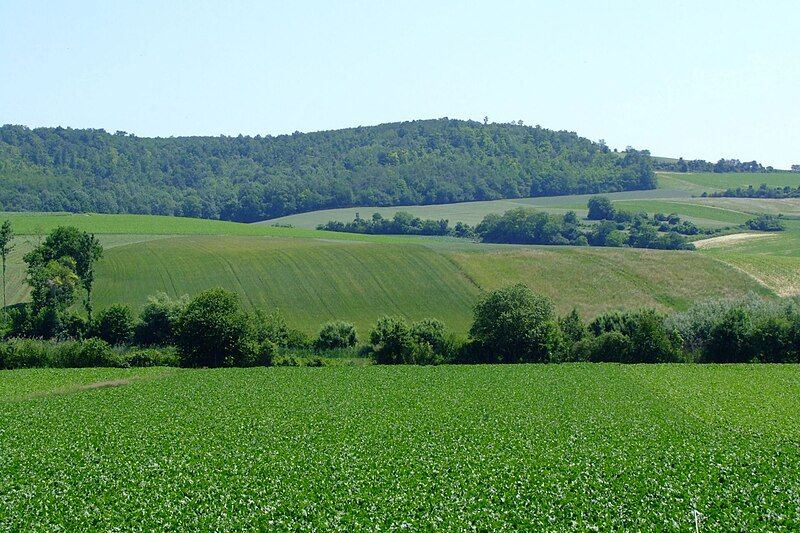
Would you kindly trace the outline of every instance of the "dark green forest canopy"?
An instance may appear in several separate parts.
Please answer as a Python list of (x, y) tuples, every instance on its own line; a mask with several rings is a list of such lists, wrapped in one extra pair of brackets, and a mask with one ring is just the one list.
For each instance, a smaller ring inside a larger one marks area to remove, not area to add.
[(355, 206), (390, 206), (645, 189), (657, 186), (649, 152), (630, 150), (621, 155), (574, 133), (512, 124), (485, 124), (444, 118), (312, 133), (272, 136), (141, 138), (122, 132), (111, 134), (101, 130), (27, 127), (8, 125), (0, 127), (0, 209), (11, 211), (57, 211), (174, 215), (249, 222), (310, 210)]

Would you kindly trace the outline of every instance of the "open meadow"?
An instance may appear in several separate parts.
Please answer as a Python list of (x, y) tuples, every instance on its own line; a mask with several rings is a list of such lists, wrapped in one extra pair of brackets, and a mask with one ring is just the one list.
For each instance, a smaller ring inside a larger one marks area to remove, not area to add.
[(696, 519), (702, 530), (796, 530), (800, 525), (800, 374), (797, 366), (576, 365), (233, 369), (47, 370), (2, 371), (0, 394), (0, 530), (173, 529), (337, 529), (370, 527), (423, 529), (646, 530), (694, 530)]

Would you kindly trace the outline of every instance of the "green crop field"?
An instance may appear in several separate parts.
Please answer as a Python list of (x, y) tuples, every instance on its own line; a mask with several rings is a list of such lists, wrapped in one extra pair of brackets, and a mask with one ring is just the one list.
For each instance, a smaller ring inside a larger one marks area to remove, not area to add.
[(220, 285), (238, 293), (247, 307), (281, 310), (291, 324), (312, 334), (325, 321), (340, 318), (355, 323), (363, 334), (383, 314), (398, 314), (413, 319), (432, 317), (443, 319), (455, 332), (465, 333), (472, 319), (472, 307), (482, 292), (520, 281), (553, 298), (559, 311), (567, 312), (575, 305), (589, 317), (611, 308), (652, 306), (663, 310), (682, 309), (699, 299), (723, 295), (741, 296), (749, 292), (768, 293), (765, 289), (750, 277), (702, 254), (638, 250), (486, 245), (458, 243), (429, 245), (370, 243), (246, 237), (195, 236), (161, 239), (110, 249), (98, 267), (95, 297), (98, 307), (121, 301), (139, 308), (149, 295), (161, 290), (176, 296)]
[[(447, 219), (453, 224), (459, 221), (473, 225), (478, 223), (487, 215), (493, 213), (502, 213), (508, 210), (520, 207), (531, 207), (540, 210), (562, 214), (568, 210), (575, 210), (584, 215), (586, 211), (586, 204), (591, 195), (560, 196), (510, 199), (416, 206), (376, 207), (364, 207), (323, 210), (287, 216), (266, 221), (260, 224), (270, 224), (274, 223), (289, 224), (298, 228), (314, 228), (331, 220), (346, 222), (352, 221), (358, 212), (363, 219), (370, 217), (376, 212), (385, 217), (390, 217), (399, 211), (405, 211), (424, 219)], [(631, 191), (607, 194), (613, 201), (663, 198), (681, 198), (690, 197), (689, 193), (679, 190), (658, 190)]]
[(717, 531), (744, 530), (792, 531), (800, 526), (800, 369), (795, 365), (734, 365), (722, 366), (515, 365), (507, 366), (283, 368), (210, 370), (66, 370), (2, 371), (0, 386), (0, 530), (231, 530), (366, 529), (550, 530)]
[(398, 244), (246, 237), (194, 236), (155, 240), (109, 250), (97, 270), (96, 300), (101, 307), (116, 302), (124, 302), (139, 307), (146, 302), (146, 297), (158, 291), (165, 291), (173, 295), (193, 294), (219, 285), (239, 293), (246, 307), (266, 309), (280, 309), (292, 325), (313, 332), (326, 320), (341, 319), (354, 322), (363, 333), (383, 314), (400, 314), (412, 319), (440, 317), (456, 330), (465, 331), (471, 319), (471, 309), (480, 292), (448, 258), (427, 247), (416, 244)]
[(352, 240), (380, 242), (406, 242), (420, 239), (414, 236), (336, 234), (329, 232), (323, 233), (302, 228), (277, 227), (266, 224), (248, 224), (215, 220), (150, 215), (99, 214), (37, 213), (6, 213), (0, 213), (0, 219), (11, 221), (18, 235), (42, 235), (59, 226), (73, 226), (85, 231), (101, 235), (206, 235), (261, 236), (309, 238), (325, 238), (335, 240)]
[(763, 182), (772, 187), (790, 186), (795, 187), (800, 186), (800, 173), (794, 172), (750, 173), (746, 172), (736, 173), (717, 173), (709, 172), (687, 173), (678, 173), (658, 172), (659, 187), (670, 189), (683, 189), (698, 194), (705, 192), (721, 191), (726, 189), (739, 187), (746, 188), (750, 185), (757, 187)]

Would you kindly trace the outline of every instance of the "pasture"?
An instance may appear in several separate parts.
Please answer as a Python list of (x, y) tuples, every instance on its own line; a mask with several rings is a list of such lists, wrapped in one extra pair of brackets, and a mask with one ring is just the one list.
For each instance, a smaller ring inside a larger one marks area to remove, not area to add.
[(794, 365), (679, 365), (570, 365), (288, 368), (205, 370), (52, 370), (2, 371), (0, 394), (0, 530), (173, 529), (380, 529), (679, 530), (742, 530), (791, 531), (800, 527), (800, 370)]

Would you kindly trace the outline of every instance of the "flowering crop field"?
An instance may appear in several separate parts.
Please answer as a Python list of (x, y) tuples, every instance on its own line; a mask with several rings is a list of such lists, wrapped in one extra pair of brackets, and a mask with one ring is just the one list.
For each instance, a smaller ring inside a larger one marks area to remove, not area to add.
[(191, 529), (389, 529), (682, 530), (797, 530), (800, 526), (800, 367), (761, 365), (702, 366), (698, 365), (627, 366), (584, 365), (280, 368), (208, 370), (49, 370), (0, 372), (0, 530)]

